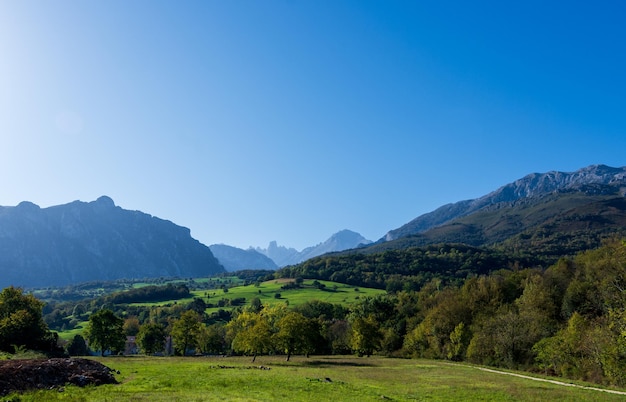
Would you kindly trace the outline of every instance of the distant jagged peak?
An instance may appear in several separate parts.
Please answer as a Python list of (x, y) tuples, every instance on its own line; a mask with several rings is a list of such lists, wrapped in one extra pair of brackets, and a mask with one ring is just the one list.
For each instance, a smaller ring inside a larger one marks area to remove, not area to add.
[(314, 246), (306, 247), (301, 251), (297, 251), (296, 249), (278, 245), (276, 241), (271, 241), (267, 249), (257, 248), (255, 250), (269, 257), (280, 267), (299, 263), (307, 259), (331, 252), (342, 251), (363, 246), (372, 243), (372, 242), (356, 232), (345, 229), (338, 231), (325, 241)]

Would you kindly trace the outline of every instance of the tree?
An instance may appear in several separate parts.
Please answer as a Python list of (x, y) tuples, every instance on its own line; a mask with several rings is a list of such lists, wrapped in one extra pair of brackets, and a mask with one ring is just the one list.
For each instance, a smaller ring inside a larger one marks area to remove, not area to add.
[(86, 313), (86, 310), (84, 305), (80, 303), (77, 303), (74, 308), (72, 313), (75, 319), (82, 319), (84, 314)]
[(249, 311), (243, 311), (233, 320), (227, 326), (228, 331), (232, 341), (232, 346), (233, 350), (242, 352), (253, 355), (252, 363), (256, 360), (257, 354), (267, 352), (273, 347), (272, 340), (272, 328), (269, 315), (264, 313), (268, 308), (264, 308), (261, 313), (256, 313)]
[(317, 331), (312, 320), (308, 319), (301, 314), (293, 311), (283, 316), (278, 322), (278, 331), (275, 336), (277, 346), (283, 349), (287, 356), (286, 360), (289, 361), (292, 353), (303, 353), (307, 355), (314, 350), (314, 337)]
[(123, 330), (124, 320), (118, 317), (110, 309), (103, 309), (98, 311), (90, 316), (87, 331), (87, 339), (91, 347), (96, 350), (100, 350), (102, 357), (107, 349), (114, 352), (124, 350), (126, 337)]
[(201, 320), (199, 314), (192, 310), (187, 310), (181, 314), (180, 319), (173, 322), (171, 333), (174, 343), (174, 348), (180, 355), (184, 356), (189, 348), (195, 346), (196, 342), (196, 337), (201, 325)]
[(224, 351), (225, 347), (225, 329), (223, 324), (214, 324), (209, 326), (201, 326), (197, 335), (197, 345), (199, 350), (203, 353), (220, 353)]
[(352, 334), (352, 340), (351, 344), (352, 348), (360, 357), (365, 355), (369, 357), (373, 354), (373, 352), (379, 349), (383, 335), (378, 324), (373, 315), (369, 315), (365, 317), (356, 317), (351, 320)]
[(336, 320), (327, 327), (325, 335), (333, 354), (347, 354), (351, 352), (351, 330), (350, 325), (347, 320)]
[(124, 330), (125, 335), (130, 336), (135, 336), (138, 334), (140, 327), (139, 319), (135, 316), (129, 316), (124, 322), (123, 328)]
[(455, 328), (450, 335), (450, 346), (448, 349), (447, 358), (454, 361), (462, 360), (465, 350), (469, 342), (469, 334), (463, 322), (460, 322)]
[(250, 311), (259, 313), (263, 307), (263, 305), (259, 297), (255, 297), (251, 299), (250, 305), (249, 307)]
[(147, 355), (151, 355), (163, 351), (166, 333), (164, 327), (157, 323), (149, 323), (141, 326), (136, 339), (137, 343), (143, 352)]
[(88, 355), (88, 348), (86, 344), (85, 340), (79, 333), (67, 344), (66, 349), (67, 353), (71, 356), (84, 356)]
[(206, 303), (200, 298), (194, 298), (192, 302), (188, 304), (188, 309), (196, 312), (201, 315), (203, 315), (204, 314), (207, 307)]
[(28, 349), (39, 350), (48, 353), (56, 353), (60, 351), (57, 345), (57, 341), (58, 337), (56, 333), (50, 332), (43, 319), (42, 312), (44, 303), (38, 300), (32, 295), (25, 295), (20, 288), (11, 287), (3, 289), (0, 293), (0, 350), (6, 352), (13, 353), (15, 347), (20, 346)]

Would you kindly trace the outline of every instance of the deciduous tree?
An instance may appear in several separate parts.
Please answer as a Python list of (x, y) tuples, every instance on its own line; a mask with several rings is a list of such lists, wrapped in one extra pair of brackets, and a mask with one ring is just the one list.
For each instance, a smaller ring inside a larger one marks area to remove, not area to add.
[(286, 361), (289, 361), (292, 354), (297, 353), (302, 353), (307, 355), (314, 350), (314, 338), (317, 332), (313, 321), (296, 312), (291, 311), (287, 313), (279, 320), (277, 325), (279, 329), (275, 336), (277, 346), (281, 348), (287, 355)]
[(383, 335), (381, 331), (378, 323), (372, 315), (369, 315), (365, 317), (353, 317), (350, 322), (352, 330), (351, 345), (353, 350), (360, 356), (371, 356), (373, 352), (379, 350)]
[(180, 319), (173, 322), (171, 333), (173, 340), (175, 349), (179, 354), (184, 356), (189, 348), (195, 346), (196, 342), (196, 337), (201, 325), (201, 320), (199, 314), (192, 310), (188, 310), (181, 314)]
[(10, 286), (0, 292), (0, 350), (11, 353), (14, 353), (14, 347), (19, 346), (29, 349), (38, 350), (48, 353), (55, 353), (58, 351), (57, 342), (58, 337), (56, 333), (50, 332), (42, 317), (42, 313), (43, 303), (30, 294), (27, 295), (23, 293), (22, 289)]
[(101, 356), (104, 356), (105, 351), (110, 350), (113, 352), (123, 351), (126, 339), (123, 328), (124, 320), (118, 317), (110, 309), (102, 309), (91, 315), (86, 333), (90, 347), (101, 352)]
[(229, 330), (234, 334), (232, 344), (233, 350), (242, 352), (253, 355), (252, 363), (254, 362), (258, 353), (263, 353), (268, 351), (271, 346), (272, 335), (270, 326), (266, 318), (259, 313), (247, 312), (245, 311), (240, 314), (232, 321), (228, 325)]
[(66, 349), (67, 353), (71, 356), (84, 356), (88, 355), (88, 348), (86, 344), (85, 340), (80, 334), (76, 334), (73, 338), (67, 345)]
[(157, 323), (148, 323), (141, 326), (136, 339), (137, 343), (143, 352), (147, 355), (152, 355), (164, 350), (165, 337), (166, 335), (164, 327)]

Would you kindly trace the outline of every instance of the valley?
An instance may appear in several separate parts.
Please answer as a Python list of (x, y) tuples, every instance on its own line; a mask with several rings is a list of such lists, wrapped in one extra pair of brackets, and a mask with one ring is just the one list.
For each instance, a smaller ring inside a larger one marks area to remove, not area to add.
[[(41, 287), (6, 287), (0, 295), (0, 306), (20, 305), (10, 300), (25, 298), (32, 320), (18, 320), (13, 310), (0, 311), (8, 324), (0, 328), (0, 344), (3, 356), (14, 358), (32, 353), (168, 356), (171, 362), (187, 356), (233, 355), (255, 360), (280, 357), (288, 362), (298, 356), (385, 356), (389, 358), (432, 359), (538, 373), (619, 388), (626, 386), (626, 297), (626, 231), (625, 170), (598, 165), (570, 173), (532, 174), (480, 198), (445, 206), (413, 221), (373, 244), (351, 231), (341, 231), (316, 249), (333, 250), (284, 267), (257, 250), (242, 250), (227, 246), (208, 248), (190, 237), (189, 230), (139, 212), (124, 211), (106, 197), (91, 203), (77, 202), (45, 211), (26, 204), (0, 214), (0, 220), (14, 225), (28, 215), (30, 225), (56, 242), (69, 241), (66, 213), (79, 210), (90, 219), (73, 221), (71, 227), (87, 234), (100, 227), (105, 234), (83, 237), (75, 245), (93, 258), (120, 248), (125, 251), (110, 262), (149, 252), (136, 261), (157, 261), (145, 245), (175, 244), (172, 251), (156, 251), (179, 275), (161, 275), (164, 271), (131, 270), (124, 273), (143, 273), (111, 279), (101, 261), (99, 273), (93, 281)], [(203, 275), (193, 263), (186, 272), (182, 267), (190, 261), (185, 246), (202, 254), (218, 268), (212, 275)], [(18, 244), (4, 232), (5, 249)], [(106, 248), (94, 248), (102, 236), (109, 239)], [(49, 212), (55, 212), (44, 223), (32, 223)], [(35, 238), (26, 232), (21, 232), (25, 243)], [(122, 243), (114, 245), (111, 233)], [(148, 271), (159, 275), (151, 280)], [(22, 338), (31, 343), (14, 343)]]

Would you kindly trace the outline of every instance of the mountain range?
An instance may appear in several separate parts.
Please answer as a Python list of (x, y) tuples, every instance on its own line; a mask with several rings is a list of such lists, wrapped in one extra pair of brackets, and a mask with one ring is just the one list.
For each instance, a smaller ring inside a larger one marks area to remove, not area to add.
[(342, 230), (320, 244), (299, 251), (271, 242), (268, 247), (244, 250), (224, 245), (205, 246), (191, 237), (189, 229), (139, 211), (129, 211), (116, 206), (111, 198), (104, 196), (92, 202), (75, 201), (68, 204), (45, 208), (26, 201), (14, 207), (0, 207), (0, 287), (11, 285), (30, 287), (56, 286), (86, 281), (152, 277), (203, 277), (238, 269), (272, 269), (301, 263), (319, 256), (339, 252), (346, 253), (371, 254), (441, 244), (464, 244), (470, 247), (486, 247), (512, 255), (541, 256), (541, 264), (554, 262), (561, 257), (599, 246), (604, 239), (613, 236), (626, 236), (626, 167), (616, 168), (603, 165), (593, 165), (574, 172), (551, 172), (530, 174), (479, 198), (445, 205), (389, 232), (375, 243), (350, 230)]
[(429, 213), (420, 216), (399, 228), (389, 231), (382, 240), (387, 241), (410, 235), (424, 232), (432, 228), (436, 227), (495, 205), (511, 205), (510, 203), (523, 199), (536, 199), (557, 192), (574, 192), (578, 191), (590, 194), (619, 194), (623, 197), (626, 186), (626, 167), (618, 168), (609, 167), (605, 165), (593, 165), (571, 173), (554, 171), (546, 173), (533, 173), (500, 188), (486, 195), (476, 199), (462, 201), (445, 205)]
[(626, 234), (626, 167), (616, 168), (601, 165), (593, 165), (571, 173), (563, 172), (534, 173), (506, 185), (480, 198), (445, 205), (429, 213), (420, 216), (399, 228), (390, 231), (374, 245), (364, 252), (376, 252), (387, 249), (396, 249), (442, 243), (462, 243), (473, 246), (490, 246), (498, 244), (509, 250), (531, 250), (544, 252), (556, 258), (599, 245), (603, 239), (610, 236)]
[(277, 264), (272, 259), (261, 253), (253, 249), (248, 249), (246, 250), (235, 247), (222, 244), (214, 244), (209, 246), (214, 255), (227, 271), (231, 272), (234, 271), (250, 269), (255, 270), (274, 270), (278, 268)]
[(47, 208), (42, 208), (30, 202), (23, 202), (14, 207), (0, 207), (0, 287), (13, 286), (32, 287), (57, 286), (80, 282), (150, 277), (203, 277), (225, 272), (209, 248), (191, 237), (189, 229), (138, 211), (125, 210), (115, 205), (111, 198), (103, 196), (92, 202), (77, 201)]
[(308, 247), (299, 252), (293, 248), (288, 248), (283, 246), (279, 246), (276, 241), (272, 241), (265, 249), (256, 247), (256, 251), (265, 255), (270, 258), (280, 267), (296, 264), (311, 258), (328, 253), (347, 250), (365, 246), (373, 242), (365, 238), (358, 233), (346, 229), (333, 234), (329, 239), (315, 246)]

